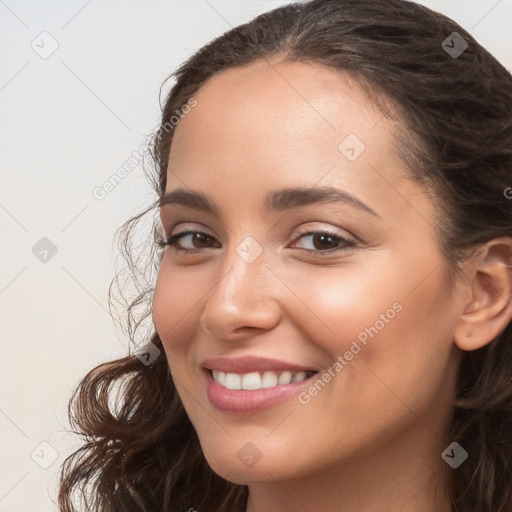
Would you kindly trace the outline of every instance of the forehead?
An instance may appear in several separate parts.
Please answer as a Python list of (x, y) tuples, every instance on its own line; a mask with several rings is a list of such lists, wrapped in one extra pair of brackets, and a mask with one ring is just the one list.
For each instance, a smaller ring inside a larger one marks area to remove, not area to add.
[[(351, 134), (356, 136), (366, 148), (383, 155), (393, 156), (395, 148), (391, 124), (361, 90), (354, 79), (348, 75), (317, 64), (298, 62), (262, 60), (245, 66), (225, 70), (211, 79), (194, 95), (198, 105), (181, 120), (175, 131), (170, 158), (174, 160), (194, 157), (200, 160), (202, 151), (189, 151), (201, 144), (211, 158), (215, 156), (219, 164), (228, 159), (231, 164), (236, 157), (252, 154), (260, 163), (270, 159), (275, 166), (284, 158), (288, 160), (308, 154), (310, 158), (316, 155), (320, 166), (341, 156), (339, 144)], [(231, 149), (223, 160), (219, 147)]]
[(317, 64), (275, 60), (254, 62), (249, 65), (226, 70), (209, 80), (194, 96), (198, 105), (184, 116), (175, 130), (169, 161), (167, 191), (184, 185), (195, 189), (225, 191), (233, 202), (237, 196), (241, 202), (264, 196), (269, 189), (293, 186), (314, 186), (318, 184), (338, 187), (364, 198), (365, 202), (377, 204), (383, 200), (383, 192), (394, 201), (396, 208), (407, 206), (396, 201), (397, 189), (409, 180), (410, 174), (397, 154), (395, 132), (400, 129), (377, 108), (351, 76)]

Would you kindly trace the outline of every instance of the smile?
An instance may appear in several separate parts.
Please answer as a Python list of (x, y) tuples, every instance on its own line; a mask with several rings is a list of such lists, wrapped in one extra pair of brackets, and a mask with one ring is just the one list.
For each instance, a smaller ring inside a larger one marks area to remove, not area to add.
[(229, 373), (217, 370), (212, 370), (212, 376), (214, 381), (220, 384), (224, 388), (232, 390), (254, 390), (263, 389), (290, 384), (290, 383), (301, 382), (312, 376), (316, 372), (312, 371), (305, 372), (305, 371), (292, 372), (288, 371), (278, 372), (271, 371), (259, 372), (257, 371), (243, 374)]
[(292, 372), (288, 371), (278, 372), (269, 371), (238, 374), (202, 368), (206, 393), (207, 398), (212, 406), (220, 412), (237, 415), (252, 414), (267, 410), (295, 397), (306, 387), (311, 385), (317, 371), (307, 371)]

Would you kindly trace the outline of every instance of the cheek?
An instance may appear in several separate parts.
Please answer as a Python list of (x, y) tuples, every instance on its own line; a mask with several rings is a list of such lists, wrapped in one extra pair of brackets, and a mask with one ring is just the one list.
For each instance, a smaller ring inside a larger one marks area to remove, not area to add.
[[(344, 272), (311, 275), (307, 282), (294, 281), (290, 272), (286, 282), (301, 301), (295, 298), (289, 302), (289, 309), (284, 313), (293, 319), (294, 326), (301, 335), (324, 353), (327, 361), (326, 368), (319, 377), (325, 376), (327, 385), (307, 388), (294, 415), (296, 423), (300, 417), (300, 430), (315, 432), (318, 439), (330, 439), (329, 443), (319, 442), (318, 451), (326, 460), (342, 452), (348, 453), (360, 446), (394, 436), (418, 422), (418, 417), (434, 428), (441, 416), (437, 407), (440, 403), (449, 403), (451, 393), (455, 384), (450, 357), (452, 353), (450, 297), (447, 291), (444, 276), (437, 272), (421, 285), (417, 285), (427, 273), (415, 266), (414, 262), (397, 264), (395, 274), (392, 265), (387, 266), (387, 272), (363, 271), (355, 272), (347, 267)], [(288, 425), (287, 436), (293, 438), (292, 431), (299, 435), (294, 425)]]
[(308, 279), (301, 279), (297, 272), (283, 268), (279, 275), (291, 291), (286, 302), (286, 310), (283, 314), (293, 319), (296, 325), (308, 335), (305, 339), (310, 339), (326, 349), (332, 355), (342, 353), (349, 349), (351, 341), (357, 337), (364, 342), (366, 328), (378, 323), (378, 327), (382, 327), (381, 314), (393, 319), (399, 306), (392, 307), (401, 298), (399, 292), (390, 283), (390, 272), (376, 272), (367, 266), (359, 265), (347, 261), (346, 265), (341, 264), (339, 269), (324, 267), (313, 268), (308, 271)]
[(153, 298), (152, 311), (153, 322), (167, 353), (183, 350), (187, 347), (191, 340), (195, 329), (197, 329), (199, 315), (201, 314), (208, 288), (205, 281), (197, 270), (193, 272), (184, 267), (175, 269), (165, 261), (165, 255), (157, 277)]
[[(290, 271), (283, 270), (280, 275), (293, 292), (284, 315), (292, 319), (296, 329), (304, 338), (317, 346), (324, 353), (327, 365), (336, 376), (329, 385), (345, 396), (353, 396), (354, 414), (363, 402), (376, 411), (391, 399), (401, 408), (399, 396), (413, 407), (424, 408), (443, 384), (453, 377), (447, 370), (453, 348), (451, 298), (440, 264), (437, 270), (431, 273), (432, 261), (422, 263), (417, 258), (398, 260), (395, 253), (392, 261), (382, 258), (379, 265), (356, 268), (348, 264), (335, 273), (332, 268), (310, 271), (307, 281), (301, 280)], [(344, 399), (344, 408), (349, 405)]]

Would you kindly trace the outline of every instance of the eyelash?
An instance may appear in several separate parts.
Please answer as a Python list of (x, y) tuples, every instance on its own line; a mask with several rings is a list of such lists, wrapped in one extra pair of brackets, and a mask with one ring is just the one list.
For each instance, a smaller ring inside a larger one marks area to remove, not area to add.
[[(334, 253), (335, 252), (346, 251), (356, 245), (355, 243), (336, 234), (328, 231), (308, 231), (298, 236), (293, 242), (295, 242), (306, 236), (317, 235), (322, 235), (332, 237), (334, 243), (343, 243), (345, 246), (325, 250), (305, 249), (299, 249), (301, 253), (309, 255), (313, 254), (322, 256)], [(201, 248), (189, 249), (180, 247), (175, 244), (180, 239), (188, 235), (201, 234), (213, 240), (213, 237), (201, 231), (188, 230), (171, 236), (167, 241), (158, 241), (157, 243), (161, 248), (165, 248), (167, 246), (173, 246), (176, 253), (188, 254), (197, 253), (209, 248)]]

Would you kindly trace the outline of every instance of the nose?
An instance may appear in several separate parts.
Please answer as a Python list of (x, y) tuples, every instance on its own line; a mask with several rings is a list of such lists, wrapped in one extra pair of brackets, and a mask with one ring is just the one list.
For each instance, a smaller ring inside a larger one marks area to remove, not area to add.
[(255, 261), (248, 263), (235, 252), (228, 265), (222, 267), (223, 271), (218, 280), (209, 293), (205, 307), (200, 319), (201, 326), (219, 338), (236, 341), (254, 332), (271, 329), (279, 323), (280, 317), (280, 310), (278, 297), (279, 283), (275, 276), (269, 268), (262, 253)]

